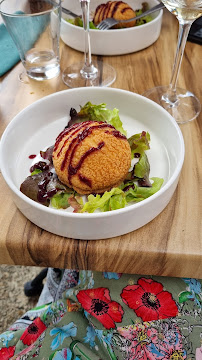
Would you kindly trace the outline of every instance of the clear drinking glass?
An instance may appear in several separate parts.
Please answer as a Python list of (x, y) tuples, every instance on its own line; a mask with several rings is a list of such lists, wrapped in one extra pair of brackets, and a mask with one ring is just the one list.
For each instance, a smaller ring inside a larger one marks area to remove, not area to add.
[(194, 94), (187, 90), (179, 88), (176, 86), (186, 43), (189, 31), (194, 20), (195, 20), (202, 15), (202, 0), (162, 0), (162, 1), (168, 10), (177, 17), (179, 24), (178, 43), (170, 82), (169, 86), (160, 86), (147, 90), (143, 95), (158, 103), (168, 111), (175, 119), (180, 124), (189, 122), (197, 117), (201, 109), (201, 105), (198, 99)]
[(60, 71), (59, 43), (60, 37), (61, 4), (61, 0), (2, 0), (0, 3), (0, 12), (7, 29), (15, 44), (18, 50), (21, 60), (26, 72), (19, 75), (19, 79), (24, 81), (24, 74), (33, 79), (38, 80), (47, 80), (59, 75)]
[(115, 69), (111, 66), (100, 61), (97, 61), (95, 66), (92, 61), (91, 52), (90, 36), (89, 29), (89, 6), (90, 0), (79, 0), (80, 2), (82, 13), (85, 41), (84, 62), (76, 63), (71, 65), (64, 70), (62, 74), (62, 78), (65, 84), (71, 88), (91, 86), (109, 86), (115, 81), (116, 77), (116, 73)]

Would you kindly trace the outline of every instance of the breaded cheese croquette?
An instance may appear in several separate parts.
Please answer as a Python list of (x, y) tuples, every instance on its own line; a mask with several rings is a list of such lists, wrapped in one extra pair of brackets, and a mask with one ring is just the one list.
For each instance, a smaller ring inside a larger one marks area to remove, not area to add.
[(104, 122), (92, 121), (87, 121), (80, 123), (76, 123), (70, 127), (62, 131), (58, 136), (55, 143), (52, 157), (55, 170), (61, 182), (72, 188), (79, 194), (102, 193), (120, 185), (125, 178), (131, 165), (131, 149), (126, 137), (118, 131), (111, 125)]
[[(106, 3), (101, 4), (96, 8), (93, 20), (93, 24), (97, 25), (103, 20), (107, 18), (113, 18), (120, 21), (123, 20), (127, 20), (132, 18), (136, 16), (136, 12), (126, 3), (122, 1), (109, 1)], [(114, 28), (123, 28), (135, 26), (136, 21), (134, 19), (133, 21), (126, 23), (121, 23), (114, 26)]]

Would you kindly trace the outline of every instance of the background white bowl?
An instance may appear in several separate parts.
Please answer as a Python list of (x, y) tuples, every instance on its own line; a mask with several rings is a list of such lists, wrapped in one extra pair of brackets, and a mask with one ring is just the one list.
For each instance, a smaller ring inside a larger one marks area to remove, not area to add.
[[(19, 209), (27, 218), (40, 227), (52, 233), (67, 237), (81, 239), (102, 239), (121, 235), (132, 231), (144, 225), (153, 219), (163, 210), (170, 200), (177, 185), (184, 158), (184, 141), (179, 127), (171, 116), (160, 106), (148, 99), (134, 93), (122, 90), (110, 88), (95, 88), (82, 88), (62, 91), (43, 98), (29, 106), (18, 114), (7, 127), (1, 139), (0, 150), (0, 159), (2, 175), (12, 191), (14, 201)], [(68, 122), (70, 107), (79, 109), (79, 105), (83, 105), (88, 101), (97, 104), (106, 102), (108, 109), (118, 108), (123, 125), (129, 136), (144, 130), (149, 132), (151, 136), (151, 148), (147, 153), (151, 168), (150, 177), (156, 176), (164, 178), (164, 183), (161, 189), (149, 198), (143, 201), (115, 211), (102, 213), (86, 213), (80, 214), (67, 211), (48, 208), (30, 199), (20, 192), (20, 185), (29, 174), (30, 167), (34, 161), (29, 159), (29, 155), (35, 154), (53, 144), (57, 136)]]
[[(99, 55), (121, 55), (138, 51), (147, 47), (154, 43), (158, 38), (160, 33), (163, 13), (163, 9), (152, 14), (153, 20), (150, 22), (143, 25), (124, 29), (113, 29), (101, 31), (92, 29), (90, 30), (91, 48), (92, 54)], [(83, 28), (71, 24), (64, 20), (71, 17), (63, 13), (61, 23), (61, 38), (67, 45), (76, 50), (84, 52), (84, 32)], [(79, 1), (73, 0), (63, 0), (62, 6), (73, 11), (80, 16), (81, 10)], [(142, 7), (142, 0), (127, 0), (126, 2), (134, 9), (138, 9)], [(93, 12), (98, 5), (107, 1), (97, 0), (91, 0), (90, 5), (90, 11)], [(147, 0), (150, 8), (160, 3), (156, 0)]]

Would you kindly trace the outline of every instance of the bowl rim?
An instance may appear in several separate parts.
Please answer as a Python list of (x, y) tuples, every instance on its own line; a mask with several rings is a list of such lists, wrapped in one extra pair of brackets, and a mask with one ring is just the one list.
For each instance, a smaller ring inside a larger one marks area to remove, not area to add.
[(98, 87), (88, 88), (94, 91), (99, 92), (99, 90), (103, 90), (107, 92), (114, 92), (128, 94), (138, 98), (144, 98), (144, 102), (145, 101), (155, 107), (159, 108), (167, 117), (168, 121), (170, 121), (175, 128), (179, 138), (180, 142), (180, 160), (177, 164), (175, 169), (173, 173), (164, 186), (157, 192), (148, 198), (140, 202), (132, 204), (124, 208), (106, 212), (92, 213), (73, 213), (48, 207), (36, 202), (25, 195), (19, 190), (10, 177), (7, 173), (6, 169), (3, 162), (3, 151), (4, 143), (9, 132), (15, 125), (19, 121), (18, 119), (25, 113), (44, 101), (48, 101), (50, 99), (54, 97), (61, 96), (68, 92), (78, 92), (86, 91), (86, 87), (82, 88), (69, 89), (53, 93), (37, 100), (23, 109), (17, 114), (13, 118), (4, 131), (1, 138), (0, 145), (0, 165), (2, 174), (5, 181), (15, 195), (19, 197), (29, 205), (43, 212), (58, 215), (62, 217), (82, 219), (88, 218), (100, 218), (109, 217), (123, 213), (133, 211), (134, 207), (139, 208), (145, 206), (160, 196), (167, 191), (170, 187), (176, 180), (180, 174), (183, 165), (185, 153), (185, 148), (184, 139), (180, 128), (173, 117), (164, 109), (159, 105), (151, 100), (139, 94), (126, 90), (115, 88), (102, 88)]
[[(158, 15), (149, 22), (141, 25), (139, 26), (135, 26), (126, 28), (118, 29), (114, 29), (102, 30), (98, 32), (98, 29), (89, 29), (89, 31), (93, 33), (97, 32), (101, 34), (101, 33), (105, 33), (104, 34), (109, 32), (113, 34), (117, 33), (117, 30), (122, 33), (126, 32), (127, 31), (134, 31), (134, 29), (144, 28), (150, 26), (161, 19), (163, 15), (163, 9), (159, 10), (157, 10), (158, 14)], [(61, 23), (62, 23), (66, 24), (75, 29), (78, 29), (78, 31), (84, 31), (84, 29), (83, 28), (72, 24), (67, 21), (61, 16)], [(159, 4), (159, 1), (155, 0), (153, 1), (157, 4)]]

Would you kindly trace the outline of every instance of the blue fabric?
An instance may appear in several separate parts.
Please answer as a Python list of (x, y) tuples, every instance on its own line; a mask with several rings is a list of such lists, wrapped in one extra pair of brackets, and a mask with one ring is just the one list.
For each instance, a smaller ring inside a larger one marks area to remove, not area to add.
[(6, 28), (4, 24), (0, 24), (0, 76), (4, 75), (7, 71), (9, 71), (18, 61), (19, 63), (20, 57), (18, 51), (13, 41)]

